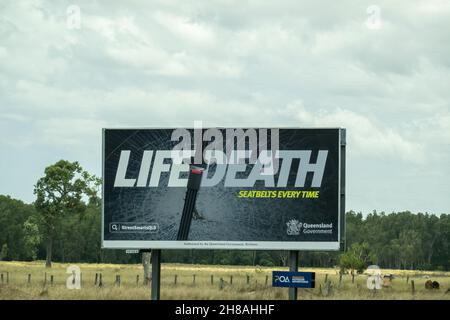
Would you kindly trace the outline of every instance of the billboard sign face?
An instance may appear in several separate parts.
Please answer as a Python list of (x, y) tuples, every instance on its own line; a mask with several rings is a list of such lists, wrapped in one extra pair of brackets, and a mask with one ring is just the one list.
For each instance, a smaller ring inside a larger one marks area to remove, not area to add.
[(167, 249), (183, 248), (206, 249), (295, 250), (339, 250), (344, 234), (345, 129), (255, 128), (213, 128), (205, 129), (166, 128), (162, 129), (103, 129), (103, 211), (102, 242), (103, 248), (144, 248)]

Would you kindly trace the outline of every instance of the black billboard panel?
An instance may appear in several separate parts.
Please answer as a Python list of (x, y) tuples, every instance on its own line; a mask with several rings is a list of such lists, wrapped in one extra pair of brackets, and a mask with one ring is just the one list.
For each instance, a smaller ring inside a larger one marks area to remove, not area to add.
[(164, 129), (103, 129), (103, 220), (102, 243), (104, 248), (161, 248), (303, 250), (338, 250), (343, 236), (344, 203), (343, 184), (345, 172), (344, 161), (345, 129), (255, 128), (205, 128), (201, 129), (168, 128)]

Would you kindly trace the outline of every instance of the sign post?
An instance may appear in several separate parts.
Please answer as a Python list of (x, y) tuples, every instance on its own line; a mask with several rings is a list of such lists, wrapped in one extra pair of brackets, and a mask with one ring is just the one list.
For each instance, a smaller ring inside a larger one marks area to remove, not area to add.
[(153, 249), (151, 252), (152, 266), (152, 270), (151, 291), (151, 299), (154, 300), (160, 300), (160, 289), (161, 257), (161, 250), (157, 249)]
[(345, 212), (346, 178), (346, 130), (341, 130), (340, 133), (340, 174), (339, 178), (340, 182), (340, 202), (339, 215), (341, 216), (340, 223), (340, 232), (341, 234), (340, 239), (341, 243), (340, 246), (340, 250), (345, 251), (346, 249), (346, 233)]
[[(297, 272), (298, 270), (298, 251), (294, 250), (292, 250), (291, 252), (290, 250), (289, 261), (289, 271), (292, 272)], [(289, 300), (297, 300), (297, 287), (289, 287)]]

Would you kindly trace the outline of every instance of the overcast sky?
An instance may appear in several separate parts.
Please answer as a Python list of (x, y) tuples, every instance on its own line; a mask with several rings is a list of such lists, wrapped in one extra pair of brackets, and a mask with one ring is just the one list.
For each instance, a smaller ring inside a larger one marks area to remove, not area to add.
[(101, 127), (193, 126), (195, 120), (202, 120), (204, 126), (245, 126), (346, 127), (348, 136), (347, 209), (364, 212), (410, 210), (414, 212), (450, 213), (450, 1), (229, 1), (39, 1), (1, 0), (0, 5), (0, 192), (30, 202), (34, 200), (33, 185), (47, 166), (60, 159), (77, 160), (92, 173), (101, 175)]

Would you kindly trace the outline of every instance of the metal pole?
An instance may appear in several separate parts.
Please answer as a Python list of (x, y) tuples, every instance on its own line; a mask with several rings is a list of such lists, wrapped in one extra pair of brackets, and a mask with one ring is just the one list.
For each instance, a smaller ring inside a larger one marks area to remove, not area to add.
[(160, 284), (161, 262), (161, 250), (157, 249), (153, 249), (151, 252), (152, 266), (152, 273), (151, 294), (151, 300), (160, 300)]
[(346, 129), (341, 129), (340, 132), (341, 137), (340, 138), (341, 143), (340, 148), (341, 158), (340, 179), (340, 213), (341, 233), (339, 241), (340, 241), (340, 249), (344, 251), (348, 250), (347, 249), (346, 236), (346, 215), (345, 211), (346, 177)]
[[(298, 270), (298, 251), (290, 251), (289, 254), (289, 271), (292, 272), (297, 272)], [(297, 288), (291, 287), (289, 289), (289, 300), (297, 300)]]

